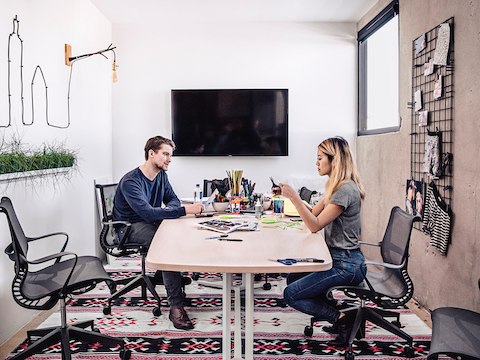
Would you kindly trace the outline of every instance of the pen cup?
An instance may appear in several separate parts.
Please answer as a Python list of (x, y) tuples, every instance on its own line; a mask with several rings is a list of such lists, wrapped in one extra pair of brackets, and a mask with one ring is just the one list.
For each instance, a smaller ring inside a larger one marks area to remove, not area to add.
[(283, 217), (284, 211), (284, 200), (280, 198), (274, 198), (273, 201), (273, 208), (274, 216)]

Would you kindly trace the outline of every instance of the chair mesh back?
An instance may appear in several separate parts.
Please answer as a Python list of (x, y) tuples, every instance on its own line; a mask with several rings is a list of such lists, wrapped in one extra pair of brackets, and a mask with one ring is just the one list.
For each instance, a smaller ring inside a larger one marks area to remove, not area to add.
[(112, 216), (114, 205), (114, 198), (118, 184), (108, 184), (106, 185), (95, 185), (99, 190), (102, 209), (102, 217), (104, 222), (112, 220)]
[(28, 239), (25, 235), (16, 214), (11, 201), (8, 197), (2, 197), (0, 204), (0, 211), (6, 214), (11, 234), (12, 242), (6, 249), (5, 252), (11, 260), (15, 262), (15, 276), (12, 283), (12, 291), (13, 297), (17, 304), (25, 308), (39, 310), (47, 310), (52, 308), (56, 303), (58, 299), (54, 296), (45, 296), (41, 298), (32, 299), (23, 293), (24, 283), (28, 275), (28, 262), (26, 261), (28, 249)]
[(415, 217), (407, 213), (398, 207), (394, 207), (391, 212), (389, 222), (386, 230), (384, 236), (381, 249), (381, 252), (384, 262), (399, 265), (405, 260), (408, 255), (409, 243), (413, 224)]
[(12, 239), (13, 253), (9, 255), (11, 259), (15, 262), (16, 266), (16, 271), (20, 271), (20, 269), (27, 269), (28, 265), (26, 261), (23, 260), (27, 258), (28, 246), (28, 242), (23, 230), (20, 224), (12, 204), (11, 200), (7, 197), (2, 197), (0, 204), (0, 211), (4, 212), (6, 216), (8, 221)]
[(106, 253), (117, 257), (131, 254), (138, 253), (138, 245), (131, 247), (127, 244), (122, 244), (122, 240), (127, 238), (128, 233), (124, 233), (127, 229), (125, 225), (112, 223), (113, 221), (114, 198), (118, 184), (114, 183), (115, 184), (97, 184), (96, 187), (98, 190), (100, 198), (102, 210), (102, 218), (103, 226), (100, 235), (100, 244), (102, 248)]
[(312, 195), (318, 193), (314, 190), (309, 190), (308, 188), (304, 187), (302, 187), (299, 192), (301, 199), (309, 203), (311, 203), (310, 202)]

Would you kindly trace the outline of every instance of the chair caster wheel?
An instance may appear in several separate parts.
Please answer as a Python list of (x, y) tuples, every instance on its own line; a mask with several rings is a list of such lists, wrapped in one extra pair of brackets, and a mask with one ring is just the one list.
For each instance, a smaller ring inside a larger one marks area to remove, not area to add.
[(131, 350), (128, 350), (122, 349), (119, 354), (120, 358), (124, 360), (126, 360), (130, 359), (131, 355)]
[(354, 360), (354, 354), (352, 350), (347, 350), (345, 353), (345, 360)]
[(192, 282), (192, 278), (188, 277), (183, 277), (182, 280), (182, 284), (183, 286), (190, 285)]
[(313, 334), (313, 327), (311, 326), (306, 326), (304, 330), (304, 335), (308, 337), (311, 337)]
[(103, 308), (103, 314), (106, 315), (110, 315), (111, 313), (111, 307), (107, 306), (108, 307)]
[(197, 281), (200, 277), (200, 275), (198, 274), (193, 274), (191, 277), (192, 280)]
[(157, 317), (161, 315), (161, 312), (159, 307), (155, 307), (152, 311), (153, 315)]
[(271, 283), (264, 283), (263, 285), (263, 289), (266, 290), (271, 290), (272, 286)]
[(409, 346), (405, 346), (404, 349), (404, 353), (407, 358), (413, 358), (415, 356), (415, 352), (413, 348)]

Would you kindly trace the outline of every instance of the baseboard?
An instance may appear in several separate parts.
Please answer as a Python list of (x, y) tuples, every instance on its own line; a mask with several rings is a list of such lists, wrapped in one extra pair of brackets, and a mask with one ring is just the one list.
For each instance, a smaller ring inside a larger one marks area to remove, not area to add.
[(432, 328), (431, 316), (430, 311), (419, 304), (415, 299), (412, 299), (405, 305), (413, 312), (428, 326)]
[(28, 323), (2, 344), (0, 346), (0, 359), (6, 359), (12, 352), (27, 336), (27, 330), (35, 329), (53, 313), (58, 312), (58, 306), (56, 306), (49, 310), (41, 311), (30, 321)]

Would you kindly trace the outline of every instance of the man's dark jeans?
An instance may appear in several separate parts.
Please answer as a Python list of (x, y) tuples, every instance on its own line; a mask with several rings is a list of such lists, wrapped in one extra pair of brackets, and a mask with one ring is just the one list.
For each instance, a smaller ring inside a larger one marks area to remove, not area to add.
[[(176, 306), (183, 306), (184, 296), (182, 289), (182, 276), (180, 272), (168, 271), (162, 271), (163, 280), (166, 290), (169, 303), (171, 307)], [(136, 222), (132, 224), (131, 231), (127, 243), (133, 243), (149, 246), (160, 224), (159, 222), (155, 223)]]

